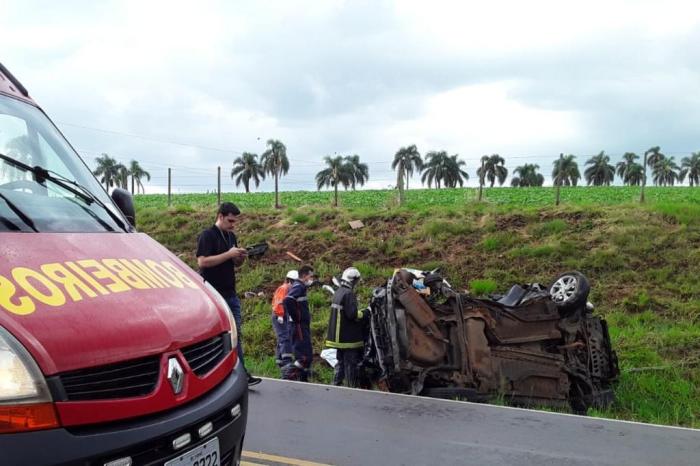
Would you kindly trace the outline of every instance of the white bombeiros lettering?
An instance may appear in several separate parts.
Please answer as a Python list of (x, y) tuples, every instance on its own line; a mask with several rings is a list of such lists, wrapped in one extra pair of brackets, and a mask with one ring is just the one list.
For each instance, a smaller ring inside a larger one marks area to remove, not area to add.
[(35, 268), (21, 266), (13, 268), (6, 274), (0, 274), (0, 309), (16, 315), (29, 315), (36, 311), (38, 305), (61, 307), (70, 301), (75, 302), (115, 293), (143, 290), (169, 288), (184, 288), (199, 289), (197, 283), (170, 261), (164, 261), (117, 258), (108, 258), (100, 260), (90, 259), (72, 261), (47, 263)]

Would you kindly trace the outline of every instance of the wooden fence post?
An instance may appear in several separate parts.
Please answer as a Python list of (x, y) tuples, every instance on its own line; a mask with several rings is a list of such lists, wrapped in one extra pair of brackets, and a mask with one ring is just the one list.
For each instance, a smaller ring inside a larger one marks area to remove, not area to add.
[(649, 151), (645, 152), (644, 156), (643, 171), (644, 169), (642, 184), (640, 198), (640, 203), (645, 203), (645, 189), (647, 178), (647, 156), (648, 152)]
[(557, 174), (554, 181), (556, 185), (556, 206), (560, 206), (560, 188), (562, 183), (561, 176), (563, 160), (563, 153), (560, 153), (559, 165), (558, 169)]
[(171, 204), (171, 168), (168, 168), (168, 206), (172, 205)]
[(219, 165), (217, 168), (217, 206), (221, 204), (221, 168)]
[(479, 188), (478, 201), (481, 202), (482, 200), (482, 193), (484, 181), (484, 174), (485, 176), (484, 170), (485, 162), (483, 158), (482, 157), (482, 162), (481, 166)]

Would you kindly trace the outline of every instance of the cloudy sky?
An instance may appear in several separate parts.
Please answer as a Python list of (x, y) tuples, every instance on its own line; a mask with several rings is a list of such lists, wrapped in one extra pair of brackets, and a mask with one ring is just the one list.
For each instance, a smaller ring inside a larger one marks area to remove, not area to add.
[[(233, 160), (244, 151), (263, 153), (266, 139), (280, 139), (286, 144), (291, 167), (281, 186), (283, 190), (315, 189), (313, 178), (326, 154), (358, 154), (370, 168), (370, 188), (396, 184), (390, 165), (397, 148), (415, 143), (422, 154), (441, 149), (465, 159), (473, 186), (479, 157), (498, 152), (511, 170), (522, 163), (539, 163), (550, 185), (551, 164), (560, 152), (576, 154), (580, 163), (604, 149), (615, 163), (625, 151), (641, 153), (656, 144), (665, 153), (679, 159), (700, 148), (700, 5), (691, 1), (492, 1), (488, 2), (398, 1), (146, 1), (0, 1), (0, 61), (18, 77), (89, 163), (104, 152), (125, 163), (136, 158), (153, 176), (147, 192), (162, 192), (169, 166), (173, 168), (174, 186), (181, 192), (215, 189), (216, 167), (222, 166), (224, 190), (235, 190), (228, 175)], [(259, 190), (272, 190), (272, 182), (264, 181)]]

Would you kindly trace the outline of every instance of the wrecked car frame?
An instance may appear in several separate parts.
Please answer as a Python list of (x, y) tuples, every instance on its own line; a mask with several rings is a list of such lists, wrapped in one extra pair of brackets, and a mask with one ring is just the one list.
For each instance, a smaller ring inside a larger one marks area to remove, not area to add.
[(562, 274), (548, 290), (538, 284), (514, 285), (505, 296), (485, 299), (458, 292), (436, 272), (426, 273), (410, 269), (398, 269), (384, 286), (374, 289), (370, 304), (370, 320), (363, 368), (368, 381), (387, 391), (480, 401), (502, 397), (512, 403), (525, 406), (571, 406), (574, 412), (585, 412), (590, 406), (605, 406), (613, 400), (612, 384), (619, 374), (616, 355), (611, 346), (606, 321), (592, 314), (592, 305), (587, 302), (589, 286), (585, 277), (577, 272)]

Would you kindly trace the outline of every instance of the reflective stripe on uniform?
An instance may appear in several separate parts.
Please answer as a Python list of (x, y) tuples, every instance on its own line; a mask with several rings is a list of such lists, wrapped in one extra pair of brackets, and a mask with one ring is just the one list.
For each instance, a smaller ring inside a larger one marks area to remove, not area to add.
[(362, 348), (364, 344), (362, 343), (364, 342), (341, 343), (341, 342), (326, 340), (326, 346), (333, 348), (340, 349), (349, 349)]
[(342, 306), (334, 304), (333, 306), (338, 306), (338, 311), (336, 314), (336, 321), (335, 342), (339, 344), (340, 344), (340, 328), (342, 316), (341, 317), (342, 311)]
[(308, 297), (306, 296), (301, 296), (303, 297), (293, 298), (298, 302), (307, 301), (308, 299)]

